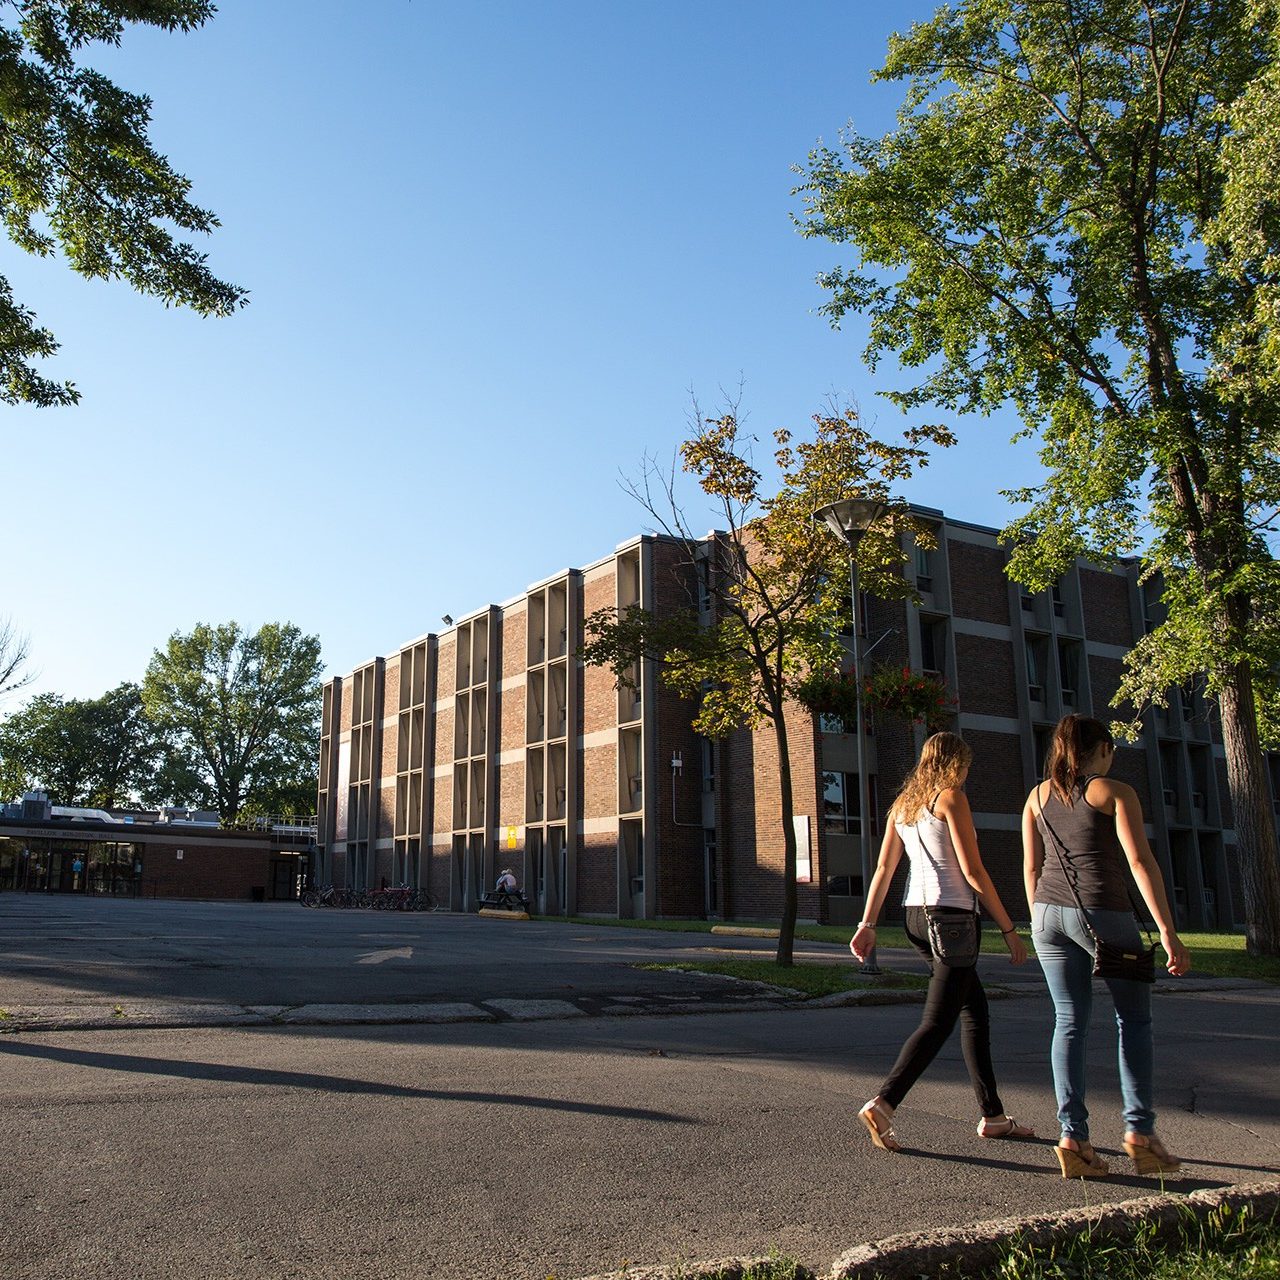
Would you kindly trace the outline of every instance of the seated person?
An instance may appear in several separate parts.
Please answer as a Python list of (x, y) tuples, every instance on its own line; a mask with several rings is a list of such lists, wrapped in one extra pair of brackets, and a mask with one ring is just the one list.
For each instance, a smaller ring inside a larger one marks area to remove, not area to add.
[(518, 882), (511, 868), (505, 868), (497, 879), (496, 888), (497, 893), (516, 893), (518, 889)]

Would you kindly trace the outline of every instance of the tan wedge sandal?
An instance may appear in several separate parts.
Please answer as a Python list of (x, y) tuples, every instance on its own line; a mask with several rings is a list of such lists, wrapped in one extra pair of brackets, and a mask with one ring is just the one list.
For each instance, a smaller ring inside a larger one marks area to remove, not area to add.
[(1154, 1135), (1141, 1135), (1129, 1132), (1123, 1140), (1124, 1149), (1133, 1161), (1136, 1173), (1140, 1176), (1163, 1176), (1180, 1173), (1182, 1168), (1180, 1161), (1171, 1155), (1160, 1140)]
[(1064, 1179), (1083, 1178), (1102, 1178), (1108, 1176), (1110, 1172), (1107, 1162), (1098, 1155), (1088, 1142), (1078, 1143), (1078, 1149), (1067, 1148), (1060, 1145), (1055, 1146), (1055, 1151)]

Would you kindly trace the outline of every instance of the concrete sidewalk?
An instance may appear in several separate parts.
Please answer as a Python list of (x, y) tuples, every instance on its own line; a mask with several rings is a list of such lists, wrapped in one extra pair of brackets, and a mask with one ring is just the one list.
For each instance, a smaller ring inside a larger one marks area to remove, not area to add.
[[(543, 999), (491, 997), (482, 1001), (316, 1002), (293, 1005), (256, 1005), (216, 1002), (128, 999), (110, 1003), (86, 1000), (0, 1007), (0, 1035), (36, 1032), (215, 1027), (429, 1025), (465, 1022), (535, 1021), (595, 1017), (667, 1016), (789, 1009), (793, 1010), (921, 1003), (923, 991), (881, 986), (868, 979), (852, 990), (808, 999), (785, 989), (713, 975), (708, 977), (713, 989), (696, 994), (666, 995), (651, 992)], [(1269, 984), (1240, 979), (1186, 977), (1156, 984), (1155, 994), (1212, 995), (1269, 988)], [(996, 985), (988, 979), (987, 994), (994, 1000), (1043, 997), (1037, 974), (1028, 973), (1024, 982)], [(904, 969), (912, 959), (904, 953), (900, 958)], [(897, 966), (898, 958), (886, 956), (886, 964)]]

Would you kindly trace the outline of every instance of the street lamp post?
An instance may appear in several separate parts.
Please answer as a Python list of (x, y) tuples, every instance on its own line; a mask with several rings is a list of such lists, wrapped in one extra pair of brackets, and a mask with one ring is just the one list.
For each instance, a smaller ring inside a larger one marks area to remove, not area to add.
[[(877, 499), (849, 498), (826, 505), (813, 512), (815, 522), (824, 524), (845, 541), (849, 549), (852, 633), (851, 641), (855, 690), (856, 723), (855, 732), (858, 779), (859, 845), (864, 908), (864, 918), (872, 870), (870, 840), (870, 807), (865, 762), (866, 755), (859, 637), (857, 547), (863, 535), (884, 513), (887, 504)], [(876, 950), (873, 946), (863, 967), (865, 974), (880, 974)]]

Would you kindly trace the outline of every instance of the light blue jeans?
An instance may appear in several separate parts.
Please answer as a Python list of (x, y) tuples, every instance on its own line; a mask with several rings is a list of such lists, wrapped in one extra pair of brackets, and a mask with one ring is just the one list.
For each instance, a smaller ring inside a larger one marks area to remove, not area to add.
[[(1088, 1110), (1085, 1101), (1088, 1034), (1093, 994), (1093, 944), (1079, 908), (1036, 903), (1033, 908), (1032, 939), (1056, 1009), (1051, 1058), (1061, 1133), (1083, 1143), (1089, 1139)], [(1154, 1131), (1152, 1026), (1150, 1004), (1151, 984), (1123, 979), (1105, 979), (1116, 1010), (1120, 1081), (1126, 1130), (1148, 1136)], [(1136, 919), (1130, 911), (1090, 910), (1087, 915), (1095, 933), (1105, 940), (1135, 948), (1142, 945)]]

